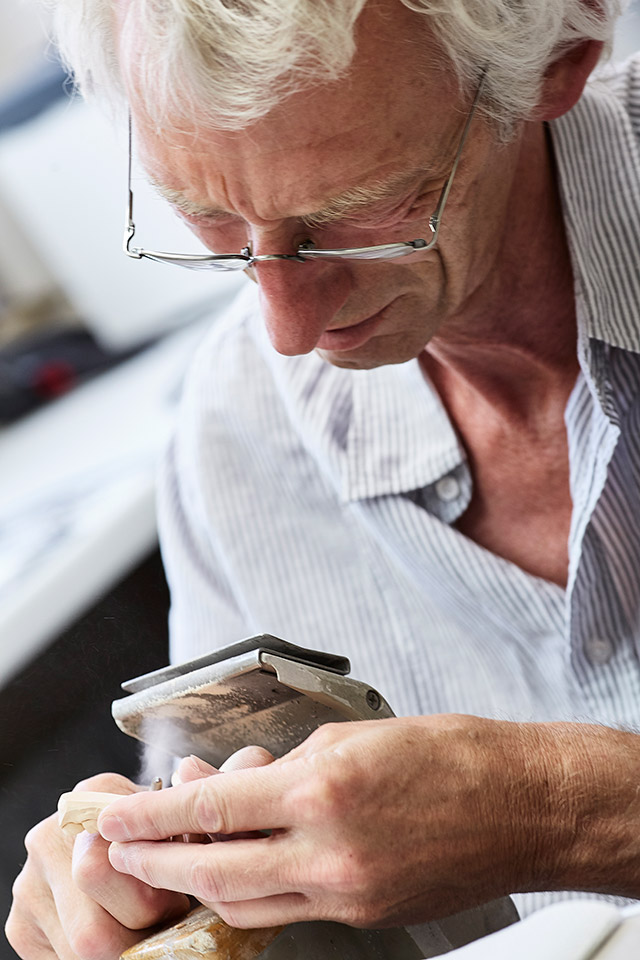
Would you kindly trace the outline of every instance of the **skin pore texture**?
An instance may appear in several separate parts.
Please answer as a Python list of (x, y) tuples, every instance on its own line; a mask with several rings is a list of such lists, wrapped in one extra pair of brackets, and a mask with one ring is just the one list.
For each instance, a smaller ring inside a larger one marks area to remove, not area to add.
[[(31, 830), (6, 934), (24, 960), (114, 960), (156, 923), (184, 912), (186, 892), (211, 905), (232, 925), (249, 927), (325, 918), (370, 927), (426, 921), (517, 890), (577, 889), (640, 897), (640, 761), (637, 735), (588, 724), (518, 724), (452, 714), (323, 726), (287, 756), (274, 761), (256, 748), (228, 762), (224, 777), (193, 758), (182, 762), (178, 787), (151, 794), (110, 773), (78, 786), (123, 794), (100, 818), (101, 835), (69, 841), (52, 817)], [(534, 574), (565, 583), (570, 503), (564, 409), (577, 375), (573, 281), (546, 121), (564, 113), (577, 101), (600, 50), (588, 43), (559, 60), (546, 75), (538, 114), (502, 146), (481, 114), (475, 118), (444, 216), (439, 247), (421, 259), (391, 264), (263, 263), (255, 268), (265, 323), (275, 349), (288, 356), (318, 350), (327, 362), (360, 370), (416, 358), (442, 398), (469, 456), (475, 496), (458, 525), (461, 532)], [(395, 0), (369, 3), (358, 25), (358, 54), (349, 75), (339, 83), (297, 94), (262, 121), (234, 133), (182, 127), (154, 134), (136, 89), (134, 62), (127, 71), (137, 145), (149, 176), (179, 203), (194, 232), (216, 253), (237, 252), (250, 241), (254, 253), (291, 253), (308, 236), (323, 247), (359, 246), (425, 236), (473, 97), (459, 95), (420, 19)], [(335, 219), (343, 194), (401, 178), (408, 176), (396, 193)], [(263, 829), (271, 835), (203, 844), (158, 843), (174, 835), (234, 834)], [(425, 69), (425, 49), (435, 54)]]

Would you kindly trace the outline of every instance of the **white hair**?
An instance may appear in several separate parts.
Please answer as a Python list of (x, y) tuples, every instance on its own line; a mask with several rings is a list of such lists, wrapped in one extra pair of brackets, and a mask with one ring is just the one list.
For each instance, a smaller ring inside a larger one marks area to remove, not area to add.
[[(125, 0), (118, 58), (113, 0), (48, 0), (56, 9), (56, 32), (62, 53), (84, 95), (106, 94), (112, 103), (125, 95), (120, 63), (135, 63), (135, 72), (128, 74), (149, 119), (159, 128), (184, 117), (218, 129), (239, 129), (259, 119), (291, 93), (315, 83), (336, 80), (346, 73), (355, 51), (354, 29), (367, 0)], [(537, 104), (541, 81), (547, 67), (566, 49), (588, 39), (602, 41), (609, 50), (615, 21), (627, 0), (397, 0), (426, 18), (449, 59), (463, 91), (472, 90), (487, 67), (482, 109), (507, 132), (518, 121), (528, 118)]]

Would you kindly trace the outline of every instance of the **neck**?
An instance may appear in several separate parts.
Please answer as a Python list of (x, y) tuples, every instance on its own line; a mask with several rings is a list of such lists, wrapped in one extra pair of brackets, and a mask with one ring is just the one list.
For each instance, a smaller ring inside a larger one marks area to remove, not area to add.
[(476, 404), (502, 421), (540, 427), (563, 410), (577, 374), (575, 306), (572, 269), (564, 227), (552, 149), (548, 134), (543, 124), (528, 124), (522, 137), (509, 203), (509, 219), (490, 271), (459, 312), (428, 345), (422, 359), (425, 368), (449, 406)]

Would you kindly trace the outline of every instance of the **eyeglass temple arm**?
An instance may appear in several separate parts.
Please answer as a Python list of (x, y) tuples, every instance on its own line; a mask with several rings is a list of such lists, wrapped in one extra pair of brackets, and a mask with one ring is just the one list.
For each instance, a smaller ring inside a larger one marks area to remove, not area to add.
[(430, 218), (429, 225), (434, 236), (431, 243), (435, 244), (443, 214), (468, 135), (484, 86), (487, 72), (486, 67), (482, 73), (480, 81), (473, 102), (460, 138), (457, 151), (452, 170), (440, 196), (436, 209)]
[(129, 109), (128, 116), (128, 177), (127, 182), (128, 196), (128, 200), (123, 241), (123, 252), (130, 257), (137, 259), (142, 259), (142, 254), (134, 248), (132, 249), (130, 245), (135, 233), (135, 226), (133, 218), (132, 166), (132, 119), (131, 112)]

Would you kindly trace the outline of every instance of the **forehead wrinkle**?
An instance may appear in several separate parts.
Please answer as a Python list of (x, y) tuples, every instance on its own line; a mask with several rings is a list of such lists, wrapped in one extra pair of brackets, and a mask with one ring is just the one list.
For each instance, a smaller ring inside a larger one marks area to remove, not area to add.
[[(377, 177), (368, 183), (354, 186), (324, 202), (320, 208), (311, 212), (299, 212), (278, 219), (285, 219), (294, 216), (306, 223), (320, 225), (364, 210), (368, 207), (396, 198), (405, 190), (416, 185), (419, 177), (423, 182), (429, 178), (428, 172), (422, 167), (416, 169), (397, 171), (384, 178)], [(235, 215), (232, 211), (204, 202), (191, 200), (184, 192), (166, 185), (153, 175), (149, 175), (148, 179), (159, 194), (171, 204), (186, 215), (207, 217), (213, 219)]]

